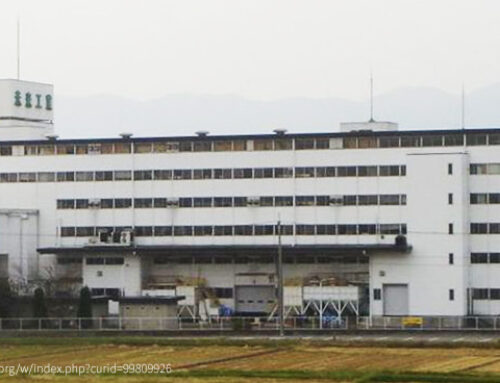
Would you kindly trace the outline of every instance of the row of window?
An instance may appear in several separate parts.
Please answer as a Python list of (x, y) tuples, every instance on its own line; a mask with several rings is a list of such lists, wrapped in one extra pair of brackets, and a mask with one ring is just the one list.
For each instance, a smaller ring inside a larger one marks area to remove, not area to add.
[[(273, 255), (267, 256), (247, 256), (239, 254), (235, 256), (215, 256), (217, 257), (201, 255), (193, 257), (172, 257), (158, 256), (153, 258), (153, 263), (157, 265), (164, 264), (236, 264), (267, 264), (275, 262), (275, 258)], [(368, 257), (364, 256), (343, 256), (339, 257), (317, 256), (311, 256), (303, 255), (295, 256), (283, 255), (283, 263), (288, 264), (313, 264), (318, 263), (325, 264), (329, 264), (333, 263), (338, 264), (364, 264), (368, 263)]]
[(473, 234), (500, 234), (500, 223), (471, 223), (470, 226), (470, 233)]
[(0, 173), (0, 182), (8, 183), (13, 182), (80, 182), (103, 181), (182, 180), (219, 179), (240, 179), (283, 178), (334, 177), (363, 177), (406, 176), (406, 169), (405, 165), (382, 165), (380, 166), (349, 166), (327, 167), (279, 167), (271, 168), (199, 169), (149, 170), (138, 170), (134, 171), (126, 170), (104, 171), (46, 172)]
[(472, 298), (476, 300), (500, 300), (500, 288), (473, 288), (472, 291)]
[[(206, 225), (202, 226), (136, 226), (133, 231), (135, 236), (142, 237), (189, 236), (245, 236), (278, 235), (278, 230), (276, 225)], [(317, 225), (305, 224), (298, 224), (294, 225), (281, 225), (281, 235), (364, 235), (387, 234), (406, 234), (406, 224), (321, 224)], [(112, 233), (120, 232), (128, 228), (120, 227), (101, 227), (83, 226), (72, 227), (61, 227), (61, 237), (93, 237), (103, 232)]]
[(489, 163), (485, 164), (470, 164), (470, 174), (473, 175), (500, 175), (500, 163)]
[(51, 143), (35, 145), (0, 145), (0, 155), (4, 156), (21, 155), (62, 155), (152, 153), (206, 152), (251, 151), (309, 150), (383, 148), (410, 147), (469, 146), (500, 145), (500, 133), (451, 133), (449, 134), (432, 134), (395, 136), (365, 136), (290, 138), (290, 137), (222, 140), (201, 139), (177, 141), (133, 142), (127, 141), (122, 142), (69, 143)]
[(495, 264), (499, 264), (500, 262), (500, 253), (485, 253), (481, 252), (481, 253), (477, 252), (479, 253), (471, 253), (471, 263), (474, 264), (489, 264), (487, 263)]
[(470, 196), (470, 203), (473, 204), (500, 204), (500, 193), (471, 193)]
[(343, 205), (350, 206), (357, 205), (361, 206), (376, 205), (406, 205), (406, 195), (391, 194), (387, 195), (355, 195), (333, 196), (275, 196), (247, 197), (207, 197), (159, 198), (137, 198), (133, 199), (129, 198), (107, 199), (57, 199), (57, 209), (78, 209), (99, 208), (103, 209), (120, 208), (154, 208), (177, 207), (187, 208), (194, 207), (236, 207), (259, 206), (265, 207), (280, 206), (320, 206)]

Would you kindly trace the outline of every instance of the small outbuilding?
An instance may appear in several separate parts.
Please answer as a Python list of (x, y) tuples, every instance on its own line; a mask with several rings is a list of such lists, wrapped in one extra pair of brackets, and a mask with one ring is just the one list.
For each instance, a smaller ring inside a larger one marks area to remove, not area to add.
[(161, 296), (155, 297), (142, 296), (138, 297), (121, 297), (119, 300), (119, 311), (122, 322), (122, 328), (125, 330), (169, 330), (178, 328), (178, 301), (184, 299), (184, 296)]

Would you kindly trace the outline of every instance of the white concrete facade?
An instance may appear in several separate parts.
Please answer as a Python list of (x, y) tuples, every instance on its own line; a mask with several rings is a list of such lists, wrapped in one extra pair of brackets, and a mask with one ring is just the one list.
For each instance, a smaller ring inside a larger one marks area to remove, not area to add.
[[(500, 192), (499, 130), (398, 132), (387, 131), (305, 134), (67, 140), (42, 139), (38, 131), (30, 132), (31, 136), (15, 137), (13, 127), (26, 117), (13, 105), (12, 91), (17, 83), (0, 92), (0, 112), (5, 113), (0, 128), (0, 255), (6, 256), (11, 280), (41, 280), (54, 268), (62, 279), (67, 270), (77, 270), (72, 282), (93, 288), (99, 294), (113, 288), (126, 296), (142, 295), (141, 291), (193, 284), (226, 291), (219, 296), (221, 302), (233, 307), (236, 297), (229, 297), (227, 289), (234, 289), (241, 275), (273, 275), (277, 241), (275, 223), (282, 221), (285, 262), (285, 283), (291, 286), (334, 277), (343, 283), (369, 287), (370, 315), (391, 315), (384, 303), (384, 291), (398, 285), (407, 297), (406, 315), (500, 315), (500, 265), (495, 254), (500, 253), (499, 210), (496, 194)], [(128, 228), (135, 233), (130, 244), (113, 242), (112, 235)], [(397, 236), (404, 236), (409, 247), (394, 245)], [(43, 126), (50, 130), (53, 117), (47, 115)], [(9, 121), (12, 107), (19, 114)], [(109, 240), (98, 235), (107, 229)]]

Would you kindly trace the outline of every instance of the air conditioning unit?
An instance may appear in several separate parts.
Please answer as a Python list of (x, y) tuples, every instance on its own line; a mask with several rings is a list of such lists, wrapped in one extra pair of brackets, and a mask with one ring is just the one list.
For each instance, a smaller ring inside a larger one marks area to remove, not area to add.
[(106, 230), (100, 230), (98, 233), (98, 238), (100, 243), (112, 243), (113, 235), (113, 233), (111, 233)]
[(170, 198), (168, 199), (166, 204), (168, 208), (174, 208), (179, 207), (179, 199), (177, 198)]
[(339, 206), (343, 205), (343, 196), (341, 195), (333, 195), (329, 197), (329, 205), (332, 206)]
[(101, 200), (99, 199), (89, 199), (89, 200), (88, 204), (89, 208), (99, 208), (100, 206)]
[(133, 242), (133, 235), (132, 230), (125, 230), (121, 232), (120, 237), (120, 244), (123, 245), (131, 245)]
[(247, 200), (247, 206), (259, 206), (260, 204), (260, 198), (258, 197), (248, 197)]
[(95, 245), (99, 243), (99, 238), (97, 237), (90, 237), (88, 240), (88, 244), (91, 245)]

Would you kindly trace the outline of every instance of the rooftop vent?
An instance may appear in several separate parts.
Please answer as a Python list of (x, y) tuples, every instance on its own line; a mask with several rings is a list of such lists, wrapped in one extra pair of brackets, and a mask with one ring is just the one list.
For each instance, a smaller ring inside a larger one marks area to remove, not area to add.
[(209, 133), (209, 131), (202, 130), (200, 131), (196, 131), (195, 134), (200, 137), (206, 137)]
[(45, 136), (48, 140), (53, 141), (57, 140), (59, 136), (55, 134), (46, 134)]
[(282, 135), (286, 134), (287, 130), (285, 129), (274, 129), (273, 132), (278, 135)]
[(125, 139), (129, 139), (134, 135), (131, 133), (127, 132), (124, 132), (120, 133), (121, 138)]

